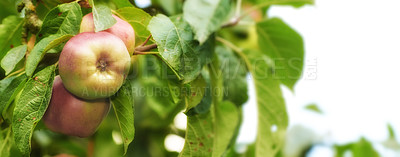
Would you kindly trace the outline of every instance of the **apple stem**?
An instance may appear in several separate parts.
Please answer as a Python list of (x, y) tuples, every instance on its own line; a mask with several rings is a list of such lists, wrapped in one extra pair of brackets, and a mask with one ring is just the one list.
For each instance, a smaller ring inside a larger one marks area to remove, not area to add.
[(90, 137), (88, 142), (87, 151), (87, 157), (93, 157), (94, 153), (94, 137)]
[(152, 45), (139, 46), (135, 48), (135, 53), (142, 52), (146, 52), (151, 50), (152, 49), (157, 48), (157, 45), (155, 44), (150, 44)]
[(151, 33), (141, 46), (145, 46), (149, 40), (152, 36)]

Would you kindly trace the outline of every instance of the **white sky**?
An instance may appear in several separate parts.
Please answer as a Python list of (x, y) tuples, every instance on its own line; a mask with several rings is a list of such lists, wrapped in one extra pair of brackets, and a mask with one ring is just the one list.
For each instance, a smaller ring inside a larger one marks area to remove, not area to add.
[[(307, 126), (321, 136), (329, 137), (329, 141), (341, 144), (358, 140), (362, 136), (375, 142), (383, 141), (388, 137), (387, 130), (387, 123), (393, 124), (396, 132), (400, 129), (400, 71), (396, 69), (400, 68), (400, 0), (316, 0), (316, 6), (308, 6), (297, 9), (290, 7), (272, 7), (268, 15), (280, 17), (303, 36), (305, 43), (306, 56), (305, 73), (311, 72), (316, 68), (317, 79), (302, 78), (296, 86), (294, 94), (285, 88), (284, 93), (289, 113), (291, 126), (299, 124)], [(245, 108), (245, 128), (239, 138), (239, 142), (248, 142), (254, 140), (254, 132), (246, 132), (256, 124), (254, 115), (255, 109), (253, 97)], [(310, 103), (317, 103), (325, 114), (320, 115), (304, 110), (304, 106)], [(316, 66), (310, 65), (307, 61), (316, 61)]]

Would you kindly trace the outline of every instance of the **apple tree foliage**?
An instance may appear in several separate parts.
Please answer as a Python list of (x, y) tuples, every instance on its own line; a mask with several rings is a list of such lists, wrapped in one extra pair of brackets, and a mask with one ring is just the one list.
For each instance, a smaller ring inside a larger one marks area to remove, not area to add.
[[(0, 79), (0, 156), (39, 156), (63, 154), (82, 156), (231, 156), (242, 120), (242, 107), (248, 98), (248, 77), (254, 81), (258, 112), (258, 123), (256, 140), (252, 147), (252, 156), (263, 157), (279, 156), (288, 123), (288, 117), (281, 89), (282, 85), (292, 89), (302, 74), (304, 50), (302, 37), (280, 18), (268, 16), (268, 9), (277, 5), (285, 5), (296, 7), (313, 4), (313, 0), (152, 0), (150, 5), (140, 9), (133, 0), (2, 0), (0, 12)], [(53, 79), (58, 73), (58, 57), (64, 45), (70, 38), (79, 33), (79, 27), (83, 16), (90, 12), (94, 14), (95, 31), (101, 31), (111, 27), (116, 21), (110, 14), (114, 14), (131, 24), (135, 31), (136, 39), (136, 47), (130, 74), (119, 92), (110, 98), (112, 105), (112, 110), (94, 135), (89, 138), (81, 139), (54, 133), (45, 128), (41, 119), (47, 108), (51, 96)], [(163, 143), (167, 134), (175, 134), (186, 139), (181, 153), (167, 151)], [(173, 126), (174, 116), (183, 111), (187, 117), (187, 126), (185, 131)]]

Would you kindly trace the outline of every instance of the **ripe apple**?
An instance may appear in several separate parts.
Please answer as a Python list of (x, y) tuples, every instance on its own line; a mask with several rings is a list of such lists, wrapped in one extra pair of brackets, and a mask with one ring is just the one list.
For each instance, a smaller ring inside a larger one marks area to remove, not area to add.
[(91, 99), (106, 98), (116, 93), (122, 85), (129, 71), (131, 59), (125, 45), (121, 39), (107, 32), (99, 32), (95, 33), (91, 32), (84, 32), (86, 33), (81, 33), (71, 38), (65, 45), (59, 57), (59, 73), (64, 85), (67, 90), (76, 96), (85, 99)]
[[(114, 15), (112, 15), (117, 21), (118, 22), (111, 27), (111, 28), (104, 30), (105, 31), (110, 33), (120, 38), (125, 44), (127, 48), (131, 55), (134, 51), (135, 45), (135, 34), (134, 30), (131, 25), (127, 22)], [(93, 17), (93, 13), (89, 13), (82, 18), (82, 21), (80, 27), (80, 32), (94, 32), (95, 30), (94, 22)]]
[(77, 97), (68, 92), (64, 87), (62, 80), (59, 76), (56, 76), (53, 85), (53, 90), (51, 99), (48, 107), (43, 118), (45, 124), (50, 130), (64, 134), (74, 136), (83, 137), (87, 137), (92, 135), (96, 130), (102, 121), (108, 113), (110, 109), (110, 103), (108, 99), (85, 100)]

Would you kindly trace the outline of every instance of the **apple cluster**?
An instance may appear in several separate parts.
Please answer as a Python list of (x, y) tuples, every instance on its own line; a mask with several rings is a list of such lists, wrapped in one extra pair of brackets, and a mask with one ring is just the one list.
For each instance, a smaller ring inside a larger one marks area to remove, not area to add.
[(134, 51), (135, 41), (134, 28), (127, 22), (114, 15), (112, 16), (118, 21), (112, 27), (104, 31), (96, 32), (92, 12), (83, 17), (80, 27), (80, 33), (69, 40), (65, 45), (59, 57), (59, 76), (55, 76), (51, 100), (43, 119), (46, 126), (53, 131), (68, 135), (82, 137), (87, 137), (92, 135), (109, 112), (110, 108), (110, 102), (109, 97), (115, 94), (120, 88), (128, 75), (131, 59), (130, 57)]

